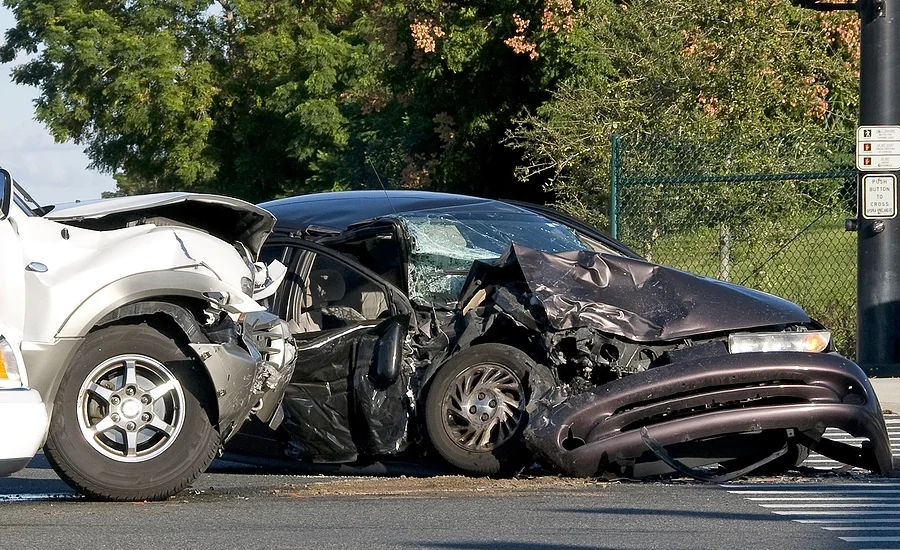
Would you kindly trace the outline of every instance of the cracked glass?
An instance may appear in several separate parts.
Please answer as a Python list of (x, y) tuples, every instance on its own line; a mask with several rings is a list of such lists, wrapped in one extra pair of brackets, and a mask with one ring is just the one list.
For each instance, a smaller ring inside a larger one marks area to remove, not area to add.
[(499, 210), (495, 207), (490, 210), (469, 206), (430, 212), (418, 212), (399, 216), (411, 240), (408, 273), (409, 298), (415, 303), (431, 307), (454, 307), (474, 260), (493, 260), (500, 257), (513, 242), (547, 252), (558, 252), (589, 249), (569, 228), (534, 213), (511, 206)]

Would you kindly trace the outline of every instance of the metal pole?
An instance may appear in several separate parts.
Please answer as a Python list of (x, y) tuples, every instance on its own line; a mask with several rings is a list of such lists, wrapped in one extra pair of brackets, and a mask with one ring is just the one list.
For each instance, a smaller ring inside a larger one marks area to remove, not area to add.
[[(857, 176), (858, 192), (858, 268), (857, 289), (858, 303), (857, 326), (857, 361), (870, 376), (900, 376), (900, 219), (865, 219), (863, 212), (863, 175), (873, 173), (860, 171)], [(857, 5), (861, 21), (860, 126), (900, 125), (900, 0), (860, 0)], [(883, 170), (879, 173), (899, 175), (897, 171)]]
[(619, 151), (621, 142), (619, 134), (613, 134), (611, 146), (610, 173), (609, 225), (610, 235), (614, 238), (618, 238), (618, 202), (620, 167)]

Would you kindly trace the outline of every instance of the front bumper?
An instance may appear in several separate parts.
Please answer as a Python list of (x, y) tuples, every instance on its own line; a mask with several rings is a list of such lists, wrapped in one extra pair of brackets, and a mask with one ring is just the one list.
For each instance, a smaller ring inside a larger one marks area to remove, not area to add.
[[(571, 476), (588, 477), (611, 473), (628, 476), (648, 450), (641, 433), (643, 428), (661, 446), (684, 446), (725, 436), (792, 430), (802, 435), (801, 442), (832, 458), (866, 468), (883, 475), (893, 469), (890, 445), (883, 417), (874, 391), (865, 374), (855, 363), (836, 355), (788, 352), (739, 354), (699, 359), (656, 368), (596, 387), (592, 392), (574, 396), (552, 407), (540, 406), (533, 413), (525, 434), (528, 447), (549, 464)], [(829, 426), (869, 440), (861, 449), (849, 450), (843, 445), (823, 439), (822, 434)], [(738, 442), (740, 437), (722, 440)]]
[(0, 390), (0, 451), (0, 476), (9, 475), (25, 467), (38, 450), (46, 438), (48, 427), (48, 419), (46, 410), (38, 390), (23, 388)]
[(293, 373), (296, 353), (291, 334), (286, 322), (265, 311), (245, 313), (239, 325), (239, 339), (221, 343), (193, 343), (189, 345), (205, 365), (215, 387), (218, 401), (219, 420), (218, 426), (224, 442), (234, 435), (251, 413), (275, 427), (282, 419), (280, 406), (284, 393)]

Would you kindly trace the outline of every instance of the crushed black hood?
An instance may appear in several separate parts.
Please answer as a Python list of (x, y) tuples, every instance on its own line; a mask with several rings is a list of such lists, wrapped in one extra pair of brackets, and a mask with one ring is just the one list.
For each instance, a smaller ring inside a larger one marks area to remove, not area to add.
[(588, 327), (639, 342), (666, 341), (712, 333), (719, 333), (778, 325), (810, 323), (810, 318), (799, 306), (787, 300), (758, 291), (636, 259), (588, 251), (548, 253), (513, 244), (493, 263), (475, 262), (463, 290), (461, 304), (467, 304), (479, 289), (516, 282), (525, 282), (545, 313), (547, 323), (555, 330)]

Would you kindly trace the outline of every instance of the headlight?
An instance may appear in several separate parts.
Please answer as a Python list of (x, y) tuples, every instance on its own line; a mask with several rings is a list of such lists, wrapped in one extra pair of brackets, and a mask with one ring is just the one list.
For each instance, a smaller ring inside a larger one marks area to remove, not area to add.
[(743, 333), (729, 334), (728, 343), (730, 353), (766, 352), (781, 351), (816, 352), (821, 352), (827, 348), (831, 339), (830, 331), (824, 330), (800, 332)]
[(0, 388), (21, 387), (21, 382), (20, 367), (12, 348), (8, 341), (0, 335)]

